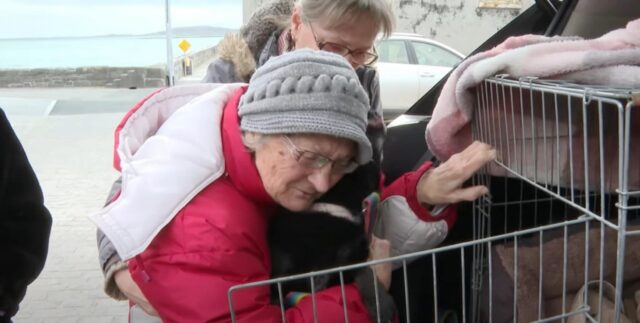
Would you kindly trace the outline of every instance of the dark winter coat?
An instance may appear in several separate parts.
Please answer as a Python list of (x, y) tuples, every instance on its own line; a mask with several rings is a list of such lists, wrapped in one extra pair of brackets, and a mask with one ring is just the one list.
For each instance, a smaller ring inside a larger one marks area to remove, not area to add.
[(37, 179), (24, 151), (17, 137), (1, 108), (0, 111), (0, 252), (4, 261), (0, 268), (0, 322), (8, 322), (11, 316), (16, 314), (20, 301), (24, 298), (28, 284), (35, 280), (43, 268), (47, 254), (49, 237), (51, 226), (51, 217), (49, 212), (43, 204), (43, 195)]

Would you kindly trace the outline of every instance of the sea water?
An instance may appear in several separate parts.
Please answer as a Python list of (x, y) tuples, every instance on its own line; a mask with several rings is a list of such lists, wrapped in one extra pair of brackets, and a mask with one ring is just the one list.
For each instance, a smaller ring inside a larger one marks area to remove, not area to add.
[[(0, 69), (67, 68), (90, 66), (133, 67), (151, 66), (157, 64), (166, 64), (167, 58), (166, 37), (114, 36), (107, 37), (60, 38), (24, 39), (0, 39)], [(215, 46), (223, 37), (190, 37), (192, 38), (172, 38), (172, 49), (174, 58), (182, 57), (183, 53), (178, 44), (184, 39), (188, 41), (191, 45), (186, 54), (191, 54), (201, 50)]]

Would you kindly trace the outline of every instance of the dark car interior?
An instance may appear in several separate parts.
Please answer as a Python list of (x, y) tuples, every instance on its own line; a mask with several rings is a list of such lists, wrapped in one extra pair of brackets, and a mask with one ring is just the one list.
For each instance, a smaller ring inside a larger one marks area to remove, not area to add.
[[(602, 35), (611, 30), (624, 27), (628, 21), (640, 17), (640, 6), (637, 1), (625, 0), (602, 1), (596, 0), (537, 0), (530, 8), (523, 12), (472, 52), (469, 56), (489, 49), (501, 43), (510, 36), (527, 34), (580, 36), (586, 38), (594, 38)], [(437, 301), (437, 308), (452, 309), (457, 313), (458, 321), (462, 321), (461, 295), (443, 292), (442, 290), (462, 290), (461, 277), (466, 277), (466, 285), (471, 284), (471, 274), (468, 270), (462, 273), (459, 265), (461, 255), (456, 252), (418, 259), (407, 267), (407, 277), (410, 297), (405, 298), (404, 273), (397, 269), (393, 274), (391, 291), (395, 298), (402, 322), (434, 322), (433, 303)], [(388, 184), (405, 172), (414, 169), (428, 159), (438, 162), (428, 149), (425, 140), (425, 129), (447, 77), (445, 77), (410, 108), (405, 114), (421, 121), (389, 126), (384, 149), (383, 167)], [(532, 197), (535, 192), (523, 188), (516, 179), (496, 177), (491, 177), (491, 196), (494, 201), (504, 201), (514, 198), (526, 199)], [(458, 222), (443, 244), (454, 244), (472, 239), (471, 203), (461, 203), (458, 207)], [(516, 229), (502, 219), (495, 231), (507, 231)], [(549, 210), (562, 207), (551, 201), (542, 208)], [(498, 218), (508, 213), (508, 209), (494, 211)], [(517, 224), (519, 228), (527, 227), (526, 219)], [(539, 218), (541, 214), (532, 214), (532, 218)], [(470, 254), (465, 254), (464, 257), (471, 261)], [(466, 303), (470, 301), (466, 294)], [(470, 314), (467, 307), (467, 319)], [(512, 189), (506, 190), (507, 185)], [(405, 299), (410, 300), (408, 305)], [(434, 268), (438, 275), (433, 272)]]

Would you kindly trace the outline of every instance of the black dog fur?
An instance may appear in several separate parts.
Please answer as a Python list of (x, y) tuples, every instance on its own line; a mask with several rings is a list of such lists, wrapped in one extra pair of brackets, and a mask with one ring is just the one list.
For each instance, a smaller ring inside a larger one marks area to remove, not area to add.
[[(378, 163), (370, 162), (369, 164), (359, 167), (355, 172), (345, 175), (340, 182), (322, 197), (318, 202), (338, 205), (344, 208), (351, 214), (354, 222), (327, 212), (315, 211), (291, 212), (281, 207), (272, 218), (269, 225), (268, 240), (271, 255), (272, 271), (271, 277), (275, 278), (342, 266), (366, 261), (369, 255), (369, 244), (362, 215), (362, 201), (372, 192), (376, 192), (379, 181), (380, 169)], [(312, 292), (309, 278), (282, 283), (282, 296), (285, 297), (290, 291)], [(340, 284), (339, 273), (314, 277), (314, 289), (317, 291)], [(351, 283), (362, 269), (343, 272), (344, 284)], [(272, 287), (272, 301), (279, 303), (277, 285)]]
[[(362, 224), (324, 212), (317, 211), (292, 212), (282, 208), (271, 220), (268, 235), (272, 266), (272, 277), (275, 278), (353, 264), (366, 261), (369, 255), (368, 240), (363, 228)], [(282, 296), (285, 297), (290, 291), (303, 292), (311, 292), (310, 278), (290, 281), (282, 284)], [(340, 284), (339, 273), (314, 276), (314, 289), (317, 291)], [(356, 275), (363, 269), (343, 271), (344, 284), (353, 282)], [(272, 285), (272, 299), (278, 303), (279, 295), (277, 285)]]

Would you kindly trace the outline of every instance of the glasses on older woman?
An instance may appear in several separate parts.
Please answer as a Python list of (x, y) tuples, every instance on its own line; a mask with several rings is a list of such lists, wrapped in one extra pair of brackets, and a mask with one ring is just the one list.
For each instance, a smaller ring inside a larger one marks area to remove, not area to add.
[(318, 49), (325, 51), (334, 53), (342, 56), (346, 58), (350, 56), (352, 61), (361, 65), (370, 65), (376, 62), (378, 58), (378, 56), (375, 52), (371, 51), (359, 50), (352, 50), (345, 46), (331, 42), (319, 41), (314, 29), (310, 22), (308, 23)]
[(331, 163), (331, 172), (335, 174), (345, 174), (353, 172), (358, 166), (357, 162), (351, 159), (347, 160), (334, 160), (318, 153), (302, 149), (296, 146), (288, 136), (283, 136), (283, 140), (287, 145), (292, 157), (302, 166), (308, 169), (316, 170), (321, 169)]

